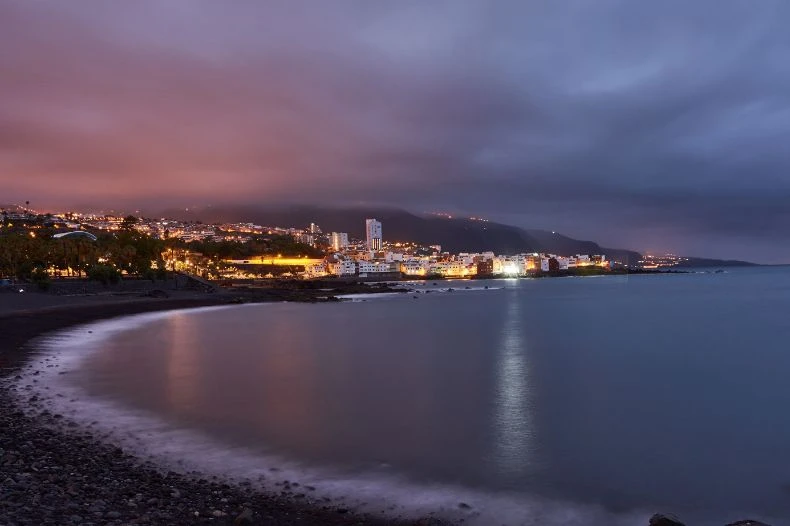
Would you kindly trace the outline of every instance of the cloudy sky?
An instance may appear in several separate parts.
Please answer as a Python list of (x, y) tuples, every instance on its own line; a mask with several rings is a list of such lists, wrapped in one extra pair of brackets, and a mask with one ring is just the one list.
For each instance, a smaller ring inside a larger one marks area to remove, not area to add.
[(344, 1), (57, 0), (0, 0), (0, 203), (28, 200), (43, 207), (93, 203), (133, 207), (227, 203), (395, 204), (415, 212), (442, 211), (475, 215), (629, 248), (790, 263), (790, 5), (787, 1), (648, 0)]

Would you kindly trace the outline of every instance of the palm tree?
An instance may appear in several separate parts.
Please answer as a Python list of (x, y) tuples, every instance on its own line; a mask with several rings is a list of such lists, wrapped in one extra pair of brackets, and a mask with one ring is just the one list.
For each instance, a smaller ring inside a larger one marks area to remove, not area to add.
[(28, 238), (17, 234), (11, 234), (0, 238), (0, 274), (6, 274), (13, 278), (19, 278), (20, 268), (28, 256)]

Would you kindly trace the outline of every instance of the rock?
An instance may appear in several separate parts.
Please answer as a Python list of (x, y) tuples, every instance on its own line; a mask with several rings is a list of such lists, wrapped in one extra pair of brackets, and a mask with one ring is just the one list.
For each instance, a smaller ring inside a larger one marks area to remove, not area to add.
[(244, 526), (253, 524), (253, 513), (249, 508), (245, 508), (236, 518), (233, 524), (236, 526)]
[(659, 514), (655, 514), (650, 518), (649, 522), (649, 526), (685, 526), (682, 522), (675, 517), (670, 515)]
[(169, 297), (169, 295), (166, 291), (159, 289), (155, 289), (148, 291), (141, 294), (141, 296), (155, 298), (165, 298)]
[(223, 517), (227, 515), (226, 513), (220, 510), (215, 510), (212, 512), (212, 516), (218, 518), (219, 518)]
[(111, 511), (106, 514), (106, 516), (107, 518), (115, 520), (115, 519), (119, 519), (121, 517), (121, 513), (120, 513), (116, 511)]
[(742, 520), (726, 525), (727, 526), (770, 526), (760, 521), (746, 519), (748, 520)]

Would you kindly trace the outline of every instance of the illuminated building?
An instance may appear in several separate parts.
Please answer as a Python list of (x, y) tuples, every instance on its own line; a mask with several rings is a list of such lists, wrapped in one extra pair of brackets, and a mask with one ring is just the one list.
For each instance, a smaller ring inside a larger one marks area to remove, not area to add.
[(348, 276), (355, 275), (357, 271), (357, 265), (355, 261), (351, 260), (343, 260), (335, 263), (330, 264), (330, 269), (331, 273), (337, 276)]
[(366, 246), (369, 251), (379, 251), (382, 247), (382, 223), (375, 219), (366, 219)]
[(525, 273), (536, 272), (540, 269), (541, 264), (539, 254), (530, 254), (525, 257), (524, 262), (524, 267)]
[(299, 233), (292, 236), (296, 242), (308, 245), (313, 246), (314, 242), (314, 236), (310, 234), (304, 233)]
[(432, 274), (438, 274), (447, 277), (465, 277), (475, 275), (477, 272), (477, 266), (472, 264), (466, 266), (462, 261), (456, 260), (451, 260), (449, 261), (437, 262), (431, 265), (430, 272)]
[(91, 233), (84, 231), (69, 231), (71, 232), (60, 233), (52, 235), (53, 239), (59, 239), (63, 238), (67, 239), (78, 238), (84, 238), (88, 239), (92, 241), (97, 241), (96, 236)]
[(357, 274), (361, 277), (366, 277), (371, 274), (397, 273), (400, 269), (400, 265), (396, 263), (377, 262), (367, 261), (357, 261)]
[(484, 276), (489, 276), (493, 275), (493, 259), (488, 259), (490, 260), (485, 260), (481, 261), (476, 264), (477, 268), (477, 275)]
[(349, 246), (349, 241), (348, 234), (344, 233), (332, 232), (330, 238), (330, 242), (332, 247), (334, 251), (340, 251), (344, 249)]
[(327, 266), (325, 262), (320, 262), (307, 265), (305, 267), (304, 277), (307, 279), (323, 277), (328, 274), (328, 270)]
[(424, 276), (428, 274), (429, 270), (429, 262), (425, 260), (413, 259), (411, 260), (405, 261), (400, 264), (400, 271), (404, 274), (408, 276)]

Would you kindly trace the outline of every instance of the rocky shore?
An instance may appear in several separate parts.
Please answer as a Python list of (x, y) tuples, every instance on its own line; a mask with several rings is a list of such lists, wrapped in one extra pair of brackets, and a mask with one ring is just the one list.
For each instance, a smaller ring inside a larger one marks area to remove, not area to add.
[[(88, 433), (75, 430), (66, 436), (52, 427), (59, 415), (51, 415), (34, 420), (17, 409), (8, 392), (0, 391), (0, 494), (0, 525), (174, 524), (198, 524), (335, 525), (383, 525), (391, 522), (371, 517), (350, 515), (346, 509), (310, 498), (310, 490), (284, 482), (281, 495), (261, 495), (248, 486), (232, 486), (217, 480), (206, 480), (194, 475), (162, 472), (152, 465), (140, 462), (120, 449), (101, 442)], [(429, 519), (401, 524), (441, 524)]]
[(237, 291), (233, 293), (191, 295), (187, 297), (141, 298), (112, 302), (59, 306), (33, 310), (18, 310), (4, 302), (5, 314), (0, 310), (0, 473), (0, 524), (5, 526), (22, 525), (177, 524), (292, 525), (314, 526), (403, 524), (408, 525), (440, 525), (441, 521), (429, 518), (418, 520), (394, 520), (355, 514), (341, 505), (311, 497), (311, 489), (286, 481), (280, 482), (281, 492), (277, 495), (265, 495), (254, 490), (251, 484), (229, 485), (220, 480), (201, 478), (199, 474), (165, 472), (82, 430), (61, 431), (60, 415), (43, 413), (40, 417), (29, 417), (17, 404), (17, 397), (3, 381), (23, 367), (31, 339), (43, 333), (95, 320), (152, 311), (282, 299), (294, 301), (320, 301), (315, 295)]
[[(117, 447), (102, 443), (89, 433), (76, 430), (66, 436), (53, 427), (58, 414), (34, 420), (17, 409), (8, 392), (0, 391), (0, 486), (0, 525), (174, 524), (248, 524), (317, 526), (322, 525), (380, 525), (393, 523), (379, 518), (353, 515), (345, 508), (310, 498), (310, 489), (283, 482), (281, 495), (263, 495), (244, 485), (229, 485), (217, 480), (207, 480), (195, 475), (162, 472), (152, 465), (140, 462)], [(440, 521), (426, 520), (396, 522), (402, 524), (439, 525)]]
[[(40, 334), (89, 321), (152, 311), (260, 301), (332, 301), (333, 294), (354, 293), (341, 286), (339, 292), (322, 287), (309, 288), (223, 291), (209, 294), (169, 294), (79, 303), (40, 302), (37, 308), (16, 309), (10, 296), (0, 300), (0, 525), (80, 525), (129, 524), (172, 525), (191, 524), (331, 526), (347, 525), (374, 526), (387, 524), (437, 526), (447, 523), (434, 517), (411, 520), (358, 514), (339, 503), (313, 496), (311, 487), (283, 480), (278, 483), (279, 493), (261, 494), (251, 483), (229, 484), (215, 477), (207, 478), (197, 473), (166, 472), (79, 428), (69, 428), (60, 415), (46, 412), (32, 417), (18, 405), (16, 394), (5, 380), (18, 374), (31, 348), (30, 341)], [(669, 516), (655, 515), (648, 526), (688, 526)], [(740, 521), (730, 526), (764, 526), (754, 521)], [(391, 292), (386, 286), (377, 288), (377, 292)], [(371, 292), (366, 284), (358, 291)]]

